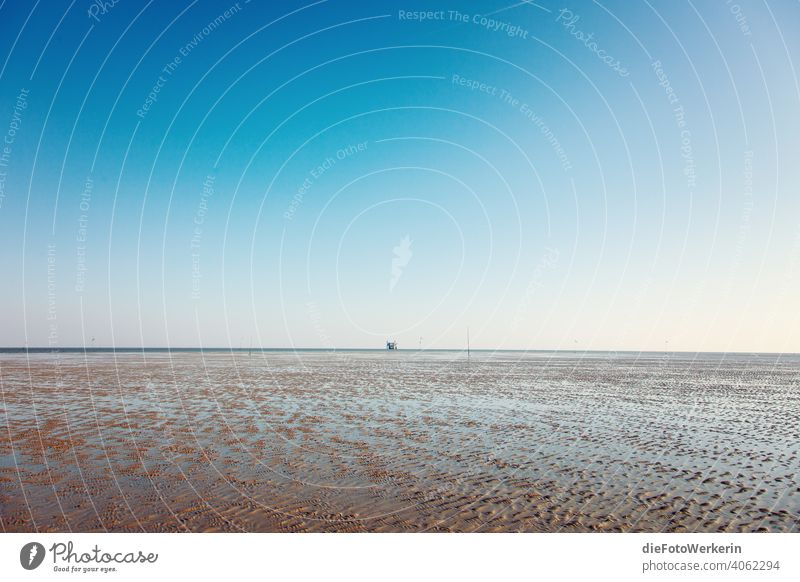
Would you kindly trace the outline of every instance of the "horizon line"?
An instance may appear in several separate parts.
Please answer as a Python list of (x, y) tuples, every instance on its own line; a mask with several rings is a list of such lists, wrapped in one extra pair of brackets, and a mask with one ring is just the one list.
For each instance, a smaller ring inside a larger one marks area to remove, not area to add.
[[(372, 348), (348, 347), (344, 348), (326, 347), (226, 347), (222, 346), (204, 347), (179, 346), (175, 347), (161, 346), (41, 346), (0, 346), (0, 353), (30, 352), (39, 353), (80, 352), (133, 352), (148, 351), (171, 352), (257, 352), (280, 351), (313, 351), (336, 352), (361, 351), (377, 352), (398, 351), (411, 353), (418, 352), (467, 352), (466, 347), (450, 348), (415, 348), (392, 350), (384, 348)], [(740, 355), (800, 355), (800, 352), (723, 351), (703, 350), (603, 349), (528, 348), (472, 348), (468, 351), (475, 352), (576, 353), (606, 353), (647, 354), (699, 354)]]

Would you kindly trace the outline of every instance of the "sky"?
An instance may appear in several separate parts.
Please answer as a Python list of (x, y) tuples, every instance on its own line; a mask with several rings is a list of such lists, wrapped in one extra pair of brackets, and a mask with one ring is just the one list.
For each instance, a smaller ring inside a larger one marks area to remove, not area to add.
[(5, 0), (0, 7), (0, 346), (103, 346), (380, 348), (392, 338), (403, 348), (463, 348), (468, 327), (472, 348), (800, 352), (800, 152), (799, 5), (794, 2), (735, 1), (475, 2), (250, 1), (228, 2), (34, 2)]

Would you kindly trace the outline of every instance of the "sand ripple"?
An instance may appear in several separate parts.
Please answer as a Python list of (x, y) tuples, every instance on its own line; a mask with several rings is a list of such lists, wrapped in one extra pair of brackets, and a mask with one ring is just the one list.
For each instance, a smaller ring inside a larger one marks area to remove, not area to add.
[(480, 354), (467, 363), (459, 353), (268, 353), (260, 354), (74, 354), (0, 355), (0, 523), (5, 531), (796, 531), (800, 509), (800, 361), (795, 357), (599, 357)]

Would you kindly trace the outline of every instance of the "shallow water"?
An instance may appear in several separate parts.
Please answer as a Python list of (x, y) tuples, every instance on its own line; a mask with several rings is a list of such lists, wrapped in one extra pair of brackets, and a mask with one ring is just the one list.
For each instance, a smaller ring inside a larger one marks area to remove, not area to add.
[(796, 356), (477, 352), (468, 360), (458, 352), (266, 352), (253, 353), (118, 353), (0, 354), (0, 516), (4, 531), (799, 531), (800, 509), (800, 359)]

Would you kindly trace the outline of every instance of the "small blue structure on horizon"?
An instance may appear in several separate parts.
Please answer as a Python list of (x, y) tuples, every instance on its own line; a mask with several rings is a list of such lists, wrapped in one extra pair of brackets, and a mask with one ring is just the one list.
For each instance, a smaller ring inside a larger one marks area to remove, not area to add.
[(398, 345), (396, 341), (388, 341), (387, 339), (386, 345), (386, 349), (389, 350), (396, 350), (398, 349)]

